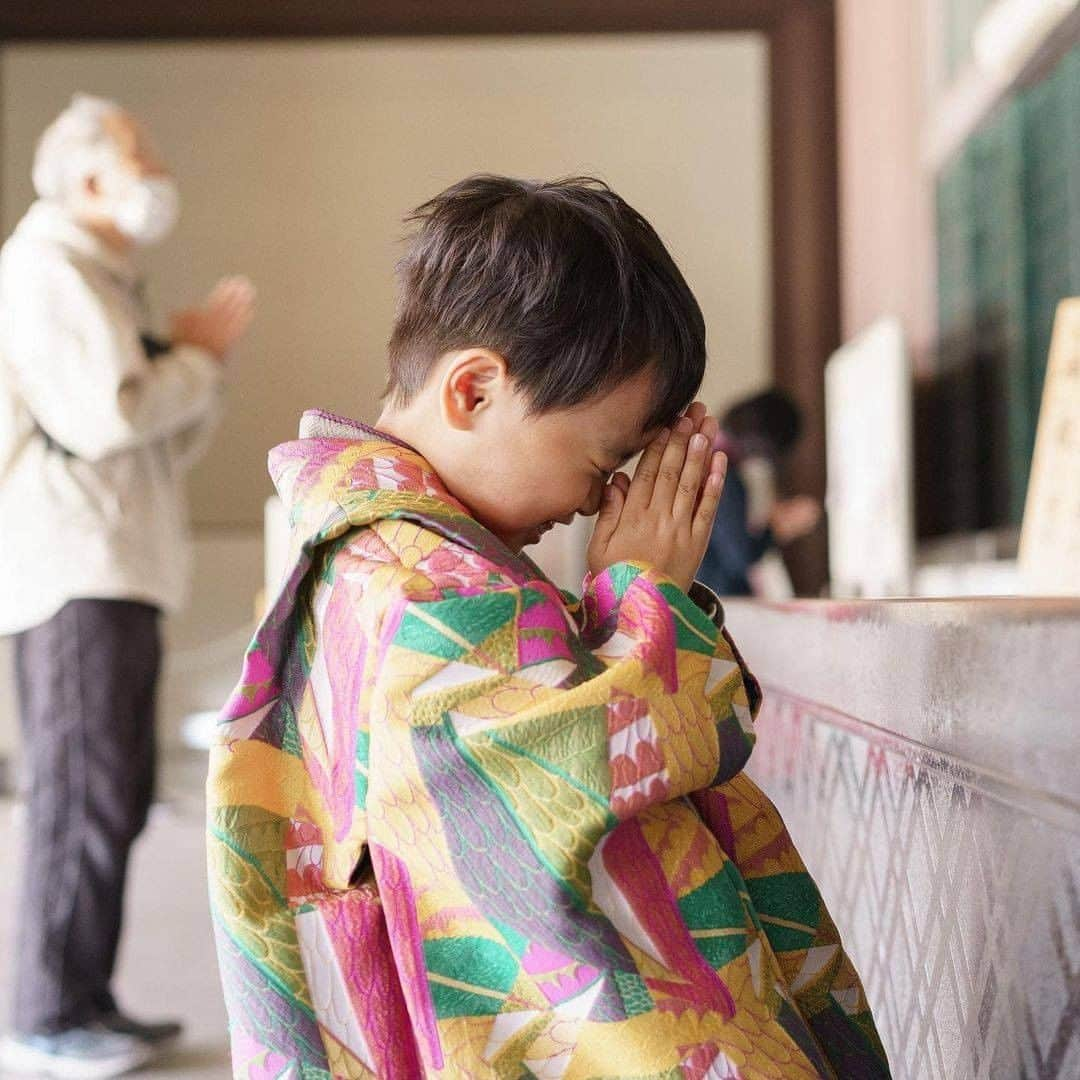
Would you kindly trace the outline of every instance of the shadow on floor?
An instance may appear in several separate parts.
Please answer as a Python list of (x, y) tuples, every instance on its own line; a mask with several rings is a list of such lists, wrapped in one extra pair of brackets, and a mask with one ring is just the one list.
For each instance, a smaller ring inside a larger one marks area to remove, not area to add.
[(131, 1075), (159, 1077), (181, 1075), (205, 1075), (226, 1076), (228, 1069), (228, 1050), (225, 1044), (203, 1044), (189, 1047), (181, 1046), (150, 1066)]

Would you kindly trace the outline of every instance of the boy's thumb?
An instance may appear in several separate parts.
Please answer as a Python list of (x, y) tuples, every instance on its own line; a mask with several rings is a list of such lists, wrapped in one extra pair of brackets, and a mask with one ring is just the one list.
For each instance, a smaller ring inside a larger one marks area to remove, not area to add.
[(605, 486), (594, 532), (594, 543), (606, 544), (613, 534), (619, 521), (624, 501), (624, 495), (620, 488), (612, 482)]

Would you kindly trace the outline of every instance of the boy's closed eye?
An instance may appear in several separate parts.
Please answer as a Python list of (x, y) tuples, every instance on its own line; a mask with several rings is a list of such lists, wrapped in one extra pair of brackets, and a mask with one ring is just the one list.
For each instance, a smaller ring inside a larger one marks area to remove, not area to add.
[(617, 473), (636, 455), (630, 454), (624, 456), (614, 464), (597, 466), (597, 471), (601, 481), (605, 487), (613, 481)]
[(641, 452), (641, 448), (621, 448), (606, 453), (602, 460), (609, 463), (596, 466), (598, 470), (609, 479), (615, 472), (624, 467)]

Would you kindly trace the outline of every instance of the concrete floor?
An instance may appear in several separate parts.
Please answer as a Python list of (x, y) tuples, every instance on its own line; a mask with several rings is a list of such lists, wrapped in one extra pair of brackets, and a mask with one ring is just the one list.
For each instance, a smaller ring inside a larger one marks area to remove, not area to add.
[[(147, 829), (135, 847), (128, 893), (126, 921), (115, 988), (120, 1005), (139, 1018), (179, 1017), (186, 1025), (185, 1038), (175, 1052), (152, 1068), (129, 1074), (164, 1080), (221, 1080), (230, 1076), (226, 1024), (207, 907), (202, 798), (203, 762), (197, 756), (166, 762), (161, 783), (162, 801), (155, 805)], [(17, 912), (18, 868), (21, 845), (22, 806), (9, 799), (0, 800), (0, 835), (9, 838), (0, 850), (0, 1017), (4, 1027), (10, 1014), (10, 967), (13, 925)]]

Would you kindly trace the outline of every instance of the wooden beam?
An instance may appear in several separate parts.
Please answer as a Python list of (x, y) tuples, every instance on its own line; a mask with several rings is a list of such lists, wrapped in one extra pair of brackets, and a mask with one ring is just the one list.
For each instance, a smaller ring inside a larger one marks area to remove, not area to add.
[(0, 6), (0, 38), (11, 40), (109, 40), (271, 38), (480, 34), (674, 32), (768, 29), (789, 0), (679, 0), (673, 4), (652, 0), (522, 0), (398, 0), (392, 3), (363, 0), (227, 0), (201, 4), (171, 0), (112, 0), (101, 4), (73, 3), (69, 0), (5, 0)]

